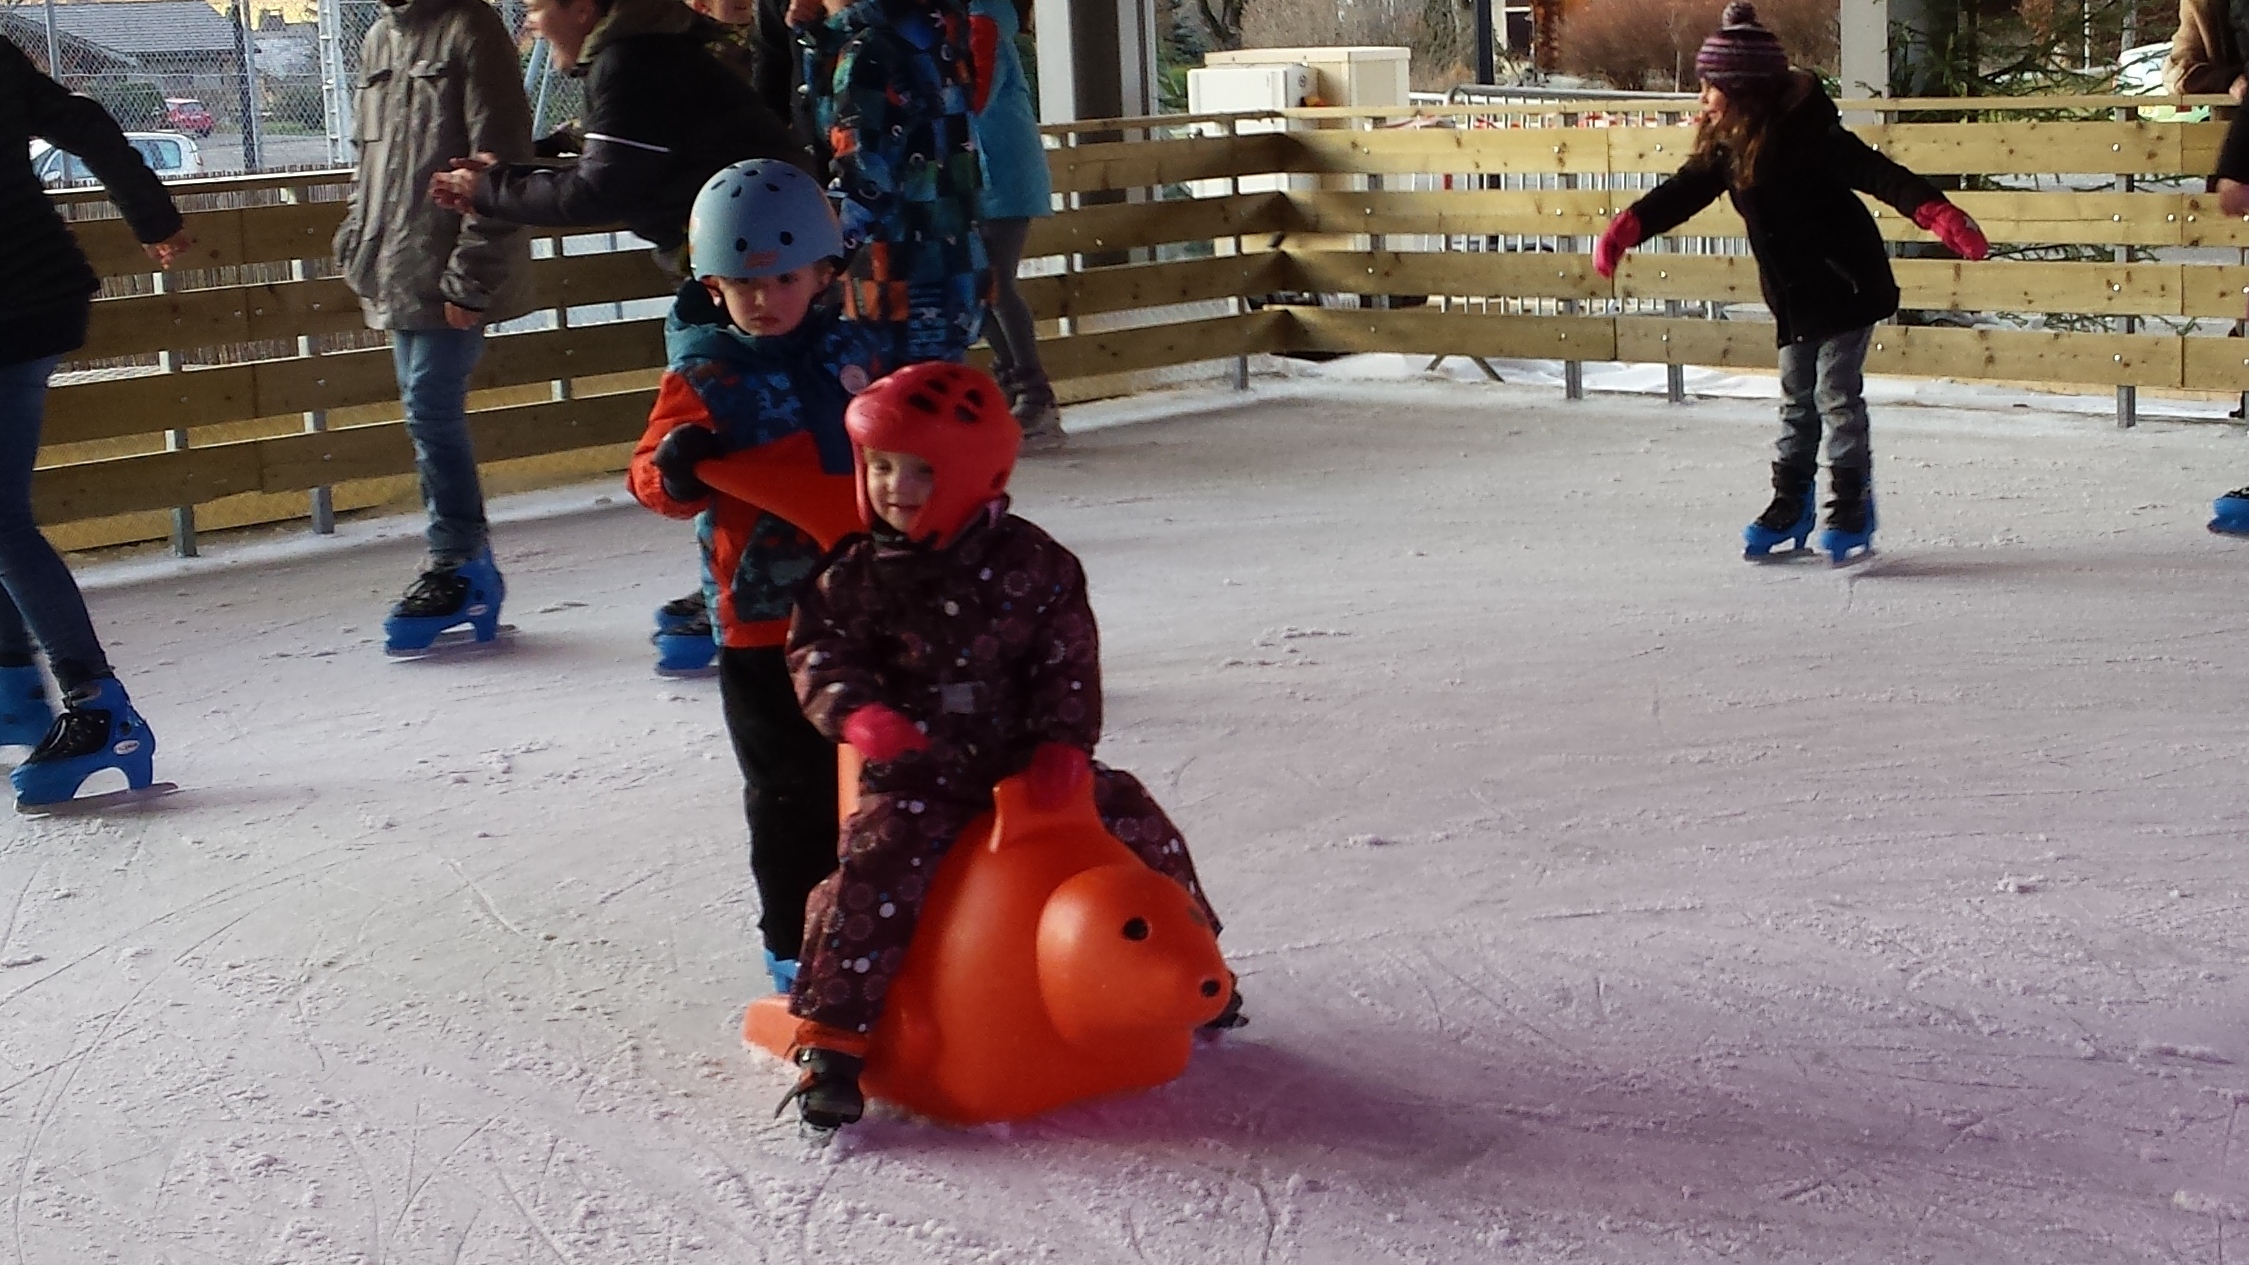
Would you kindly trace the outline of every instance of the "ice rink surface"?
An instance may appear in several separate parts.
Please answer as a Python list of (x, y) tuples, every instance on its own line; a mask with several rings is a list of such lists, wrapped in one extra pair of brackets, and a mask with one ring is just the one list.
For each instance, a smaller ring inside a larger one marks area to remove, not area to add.
[(1020, 472), (1018, 508), (1084, 556), (1106, 639), (1109, 762), (1136, 771), (1189, 832), (1254, 1019), (1163, 1091), (1004, 1128), (952, 1131), (879, 1114), (822, 1150), (772, 1115), (790, 1074), (739, 1049), (733, 1025), (759, 980), (737, 779), (711, 683), (650, 676), (649, 610), (692, 583), (690, 534), (599, 488), (517, 502), (496, 531), (519, 639), (505, 654), (412, 664), (381, 657), (380, 614), (413, 571), (412, 523), (348, 527), (345, 540), (100, 565), (85, 573), (96, 615), (184, 793), (130, 816), (0, 824), (0, 1263), (462, 1262), (2037, 1262), (2249, 1261), (2249, 630), (2242, 618), (2249, 545), (2203, 532), (2210, 497), (2249, 478), (2249, 446), (2226, 428), (2022, 409), (1878, 406), (1879, 558), (1855, 570), (1743, 564), (1738, 528), (1764, 504), (1770, 403), (1560, 397), (1550, 388), (1332, 376), (1149, 398), (1072, 415), (1123, 420)]

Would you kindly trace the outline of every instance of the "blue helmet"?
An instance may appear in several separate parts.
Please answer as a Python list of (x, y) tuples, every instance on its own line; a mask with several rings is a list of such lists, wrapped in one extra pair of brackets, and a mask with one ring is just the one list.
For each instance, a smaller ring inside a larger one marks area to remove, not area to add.
[(758, 278), (802, 268), (824, 258), (842, 256), (844, 248), (835, 215), (818, 181), (785, 161), (753, 158), (722, 169), (706, 182), (694, 202), (687, 229), (691, 271), (695, 277)]

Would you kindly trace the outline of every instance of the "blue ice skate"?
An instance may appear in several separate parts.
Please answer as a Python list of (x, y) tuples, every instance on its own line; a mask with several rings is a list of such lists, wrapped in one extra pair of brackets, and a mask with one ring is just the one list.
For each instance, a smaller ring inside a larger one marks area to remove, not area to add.
[(25, 762), (14, 769), (11, 776), (19, 810), (30, 811), (72, 801), (87, 778), (105, 769), (123, 771), (131, 792), (152, 791), (152, 764), (157, 745), (155, 737), (135, 710), (122, 686), (112, 677), (87, 682), (66, 696), (64, 712)]
[[(1751, 561), (1772, 561), (1800, 555), (1808, 550), (1808, 541), (1816, 522), (1815, 494), (1808, 484), (1801, 495), (1801, 514), (1783, 530), (1767, 526), (1765, 518), (1754, 520), (1743, 529), (1745, 544), (1744, 559)], [(1789, 544), (1789, 549), (1780, 553), (1773, 552), (1784, 543)]]
[(487, 548), (457, 567), (432, 567), (417, 578), (385, 620), (386, 654), (415, 655), (430, 651), (443, 633), (468, 624), (476, 643), (490, 643), (498, 637), (500, 612), (505, 593), (505, 583)]
[(777, 993), (787, 993), (792, 990), (798, 971), (798, 963), (796, 959), (778, 959), (769, 948), (764, 951), (764, 962)]
[(42, 742), (54, 720), (54, 714), (47, 700), (44, 682), (40, 669), (32, 665), (0, 668), (0, 747), (11, 746), (35, 748)]
[(2208, 530), (2217, 534), (2249, 536), (2249, 486), (2225, 493), (2214, 502), (2214, 517), (2208, 524)]
[(718, 650), (704, 595), (699, 592), (666, 603), (656, 611), (656, 630), (651, 639), (658, 652), (657, 673), (666, 676), (694, 675), (709, 670)]
[(1870, 488), (1864, 491), (1863, 509), (1863, 525), (1857, 530), (1833, 525), (1838, 516), (1831, 505), (1830, 526), (1821, 532), (1820, 549), (1829, 557), (1831, 566), (1839, 568), (1863, 561), (1873, 554), (1872, 540), (1877, 524), (1876, 500)]

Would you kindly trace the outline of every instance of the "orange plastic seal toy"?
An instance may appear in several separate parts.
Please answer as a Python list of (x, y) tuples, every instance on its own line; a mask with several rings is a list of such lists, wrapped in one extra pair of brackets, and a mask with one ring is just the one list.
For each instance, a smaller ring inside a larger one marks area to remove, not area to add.
[[(1032, 806), (1021, 778), (1009, 778), (995, 788), (996, 812), (969, 825), (939, 868), (909, 950), (872, 1037), (862, 1085), (869, 1094), (935, 1120), (964, 1125), (1025, 1118), (1086, 1098), (1152, 1088), (1179, 1077), (1189, 1062), (1196, 1028), (1218, 1016), (1226, 1001), (1228, 972), (1212, 932), (1184, 889), (1146, 865), (1100, 825), (1088, 778), (1066, 806), (1045, 812)], [(783, 995), (753, 1001), (742, 1022), (744, 1042), (783, 1057), (797, 1025)]]
[(700, 463), (694, 474), (714, 491), (776, 515), (814, 537), (823, 549), (833, 548), (844, 536), (863, 530), (858, 511), (856, 486), (853, 474), (829, 475), (822, 470), (812, 436), (800, 432), (759, 448)]

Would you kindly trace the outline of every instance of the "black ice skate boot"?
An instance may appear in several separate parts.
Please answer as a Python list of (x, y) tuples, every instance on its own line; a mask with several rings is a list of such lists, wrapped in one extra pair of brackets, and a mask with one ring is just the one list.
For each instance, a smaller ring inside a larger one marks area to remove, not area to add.
[(1829, 556), (1831, 565), (1840, 567), (1864, 559), (1872, 553), (1872, 536), (1878, 522), (1869, 469), (1830, 468), (1831, 499), (1827, 507), (1827, 525), (1821, 536), (1821, 550)]
[[(1746, 560), (1761, 561), (1794, 556), (1807, 551), (1809, 537), (1815, 525), (1815, 466), (1775, 462), (1772, 466), (1773, 499), (1763, 513), (1743, 530)], [(1789, 551), (1776, 555), (1775, 548), (1792, 541)]]
[(792, 1102), (797, 1102), (804, 1127), (824, 1134), (859, 1120), (864, 1112), (864, 1098), (858, 1082), (865, 1062), (862, 1058), (832, 1050), (808, 1046), (797, 1049), (792, 1059), (804, 1070), (799, 1081), (776, 1107), (776, 1116)]

